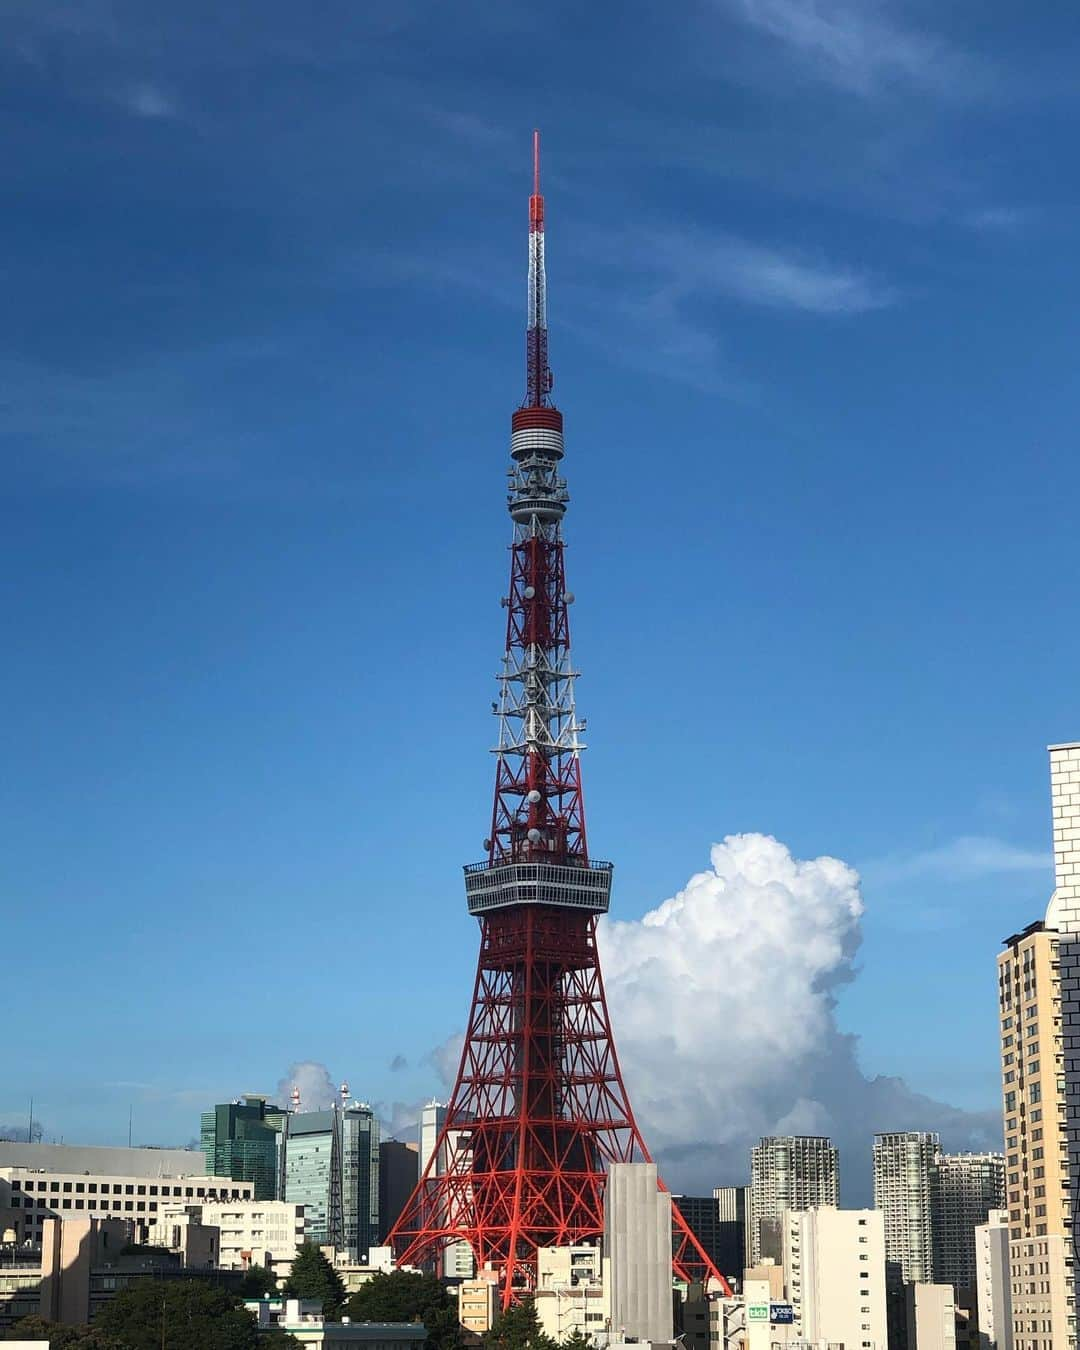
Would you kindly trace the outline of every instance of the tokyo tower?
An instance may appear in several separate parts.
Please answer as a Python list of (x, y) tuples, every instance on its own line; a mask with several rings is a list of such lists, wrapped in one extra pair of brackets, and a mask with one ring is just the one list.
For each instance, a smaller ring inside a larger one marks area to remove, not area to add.
[[(534, 133), (533, 190), (529, 200), (528, 301), (525, 402), (512, 414), (508, 505), (513, 527), (505, 651), (500, 679), (494, 804), (485, 860), (464, 867), (468, 911), (480, 921), (480, 951), (472, 1003), (460, 1064), (441, 1135), (416, 1189), (388, 1239), (399, 1264), (441, 1269), (441, 1252), (451, 1243), (467, 1242), (478, 1266), (496, 1269), (503, 1308), (534, 1288), (537, 1248), (601, 1240), (604, 1229), (603, 1204), (607, 1164), (651, 1160), (632, 1112), (618, 1063), (597, 953), (596, 920), (609, 909), (613, 865), (589, 856), (581, 778), (582, 729), (575, 707), (562, 527), (569, 497), (559, 466), (563, 458), (563, 415), (551, 403), (546, 302), (544, 203), (539, 181), (539, 133)], [(682, 1279), (725, 1283), (673, 1205), (674, 1273)]]

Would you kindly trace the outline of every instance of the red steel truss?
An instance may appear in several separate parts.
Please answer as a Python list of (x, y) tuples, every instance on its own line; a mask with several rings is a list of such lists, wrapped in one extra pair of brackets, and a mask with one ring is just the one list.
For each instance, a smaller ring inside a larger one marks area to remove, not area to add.
[[(497, 1270), (503, 1308), (533, 1289), (537, 1248), (601, 1240), (606, 1167), (613, 1162), (652, 1161), (632, 1113), (617, 1059), (596, 946), (597, 918), (607, 909), (612, 867), (588, 858), (580, 767), (582, 725), (576, 718), (561, 523), (568, 497), (558, 468), (562, 457), (562, 415), (547, 402), (552, 382), (547, 365), (546, 286), (537, 140), (534, 144), (534, 192), (530, 199), (529, 308), (526, 401), (512, 421), (510, 511), (514, 525), (496, 776), (494, 810), (485, 861), (465, 868), (469, 909), (481, 922), (480, 954), (467, 1032), (443, 1130), (417, 1187), (388, 1239), (399, 1263), (438, 1268), (449, 1244), (468, 1243), (478, 1266)], [(673, 1204), (673, 1272), (683, 1280), (727, 1286)]]

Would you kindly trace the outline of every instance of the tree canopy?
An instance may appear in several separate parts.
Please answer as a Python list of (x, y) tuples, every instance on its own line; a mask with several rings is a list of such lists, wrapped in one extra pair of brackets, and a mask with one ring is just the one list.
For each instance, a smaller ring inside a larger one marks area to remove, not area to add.
[(434, 1350), (457, 1350), (461, 1343), (461, 1334), (456, 1305), (450, 1298), (445, 1286), (433, 1275), (401, 1270), (387, 1273), (379, 1272), (350, 1296), (343, 1312), (353, 1321), (392, 1322), (423, 1321), (427, 1331), (427, 1344)]
[(124, 1350), (117, 1341), (107, 1336), (98, 1327), (70, 1326), (56, 1323), (37, 1315), (32, 1315), (22, 1319), (8, 1331), (4, 1338), (8, 1341), (19, 1340), (38, 1340), (48, 1342), (51, 1350)]
[(314, 1243), (306, 1242), (299, 1248), (293, 1262), (290, 1274), (284, 1285), (284, 1297), (320, 1301), (324, 1316), (329, 1320), (338, 1320), (345, 1300), (345, 1290), (340, 1276), (320, 1250)]
[[(128, 1287), (102, 1308), (93, 1329), (106, 1338), (101, 1350), (170, 1350), (247, 1350), (268, 1345), (298, 1346), (296, 1339), (281, 1332), (272, 1340), (258, 1331), (255, 1317), (243, 1307), (240, 1297), (232, 1291), (199, 1279), (177, 1280), (142, 1280)], [(89, 1350), (99, 1350), (91, 1341)]]
[(556, 1342), (541, 1330), (535, 1304), (527, 1298), (499, 1314), (492, 1328), (484, 1338), (486, 1350), (556, 1350)]

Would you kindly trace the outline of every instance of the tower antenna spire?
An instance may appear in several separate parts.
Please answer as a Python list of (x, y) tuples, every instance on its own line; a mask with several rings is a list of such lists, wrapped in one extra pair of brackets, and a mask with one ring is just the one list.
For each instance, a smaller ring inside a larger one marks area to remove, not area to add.
[(526, 352), (527, 362), (527, 384), (524, 407), (542, 407), (548, 405), (553, 379), (548, 363), (548, 347), (544, 229), (544, 199), (540, 191), (540, 131), (533, 130), (533, 191), (529, 201), (529, 246), (527, 336)]

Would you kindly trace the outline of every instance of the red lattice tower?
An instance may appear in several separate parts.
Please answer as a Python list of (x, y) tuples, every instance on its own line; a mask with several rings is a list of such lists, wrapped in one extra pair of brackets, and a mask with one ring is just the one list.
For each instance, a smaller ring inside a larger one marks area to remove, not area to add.
[[(568, 494), (558, 468), (563, 455), (563, 417), (549, 402), (543, 200), (539, 190), (539, 133), (534, 134), (534, 181), (530, 204), (526, 401), (512, 416), (509, 510), (514, 523), (506, 645), (502, 674), (494, 808), (485, 861), (464, 868), (468, 906), (482, 928), (478, 969), (460, 1065), (441, 1133), (416, 1190), (388, 1238), (399, 1263), (441, 1268), (441, 1253), (452, 1243), (467, 1242), (478, 1266), (497, 1269), (503, 1307), (534, 1287), (537, 1248), (601, 1240), (604, 1228), (603, 1202), (607, 1164), (651, 1160), (632, 1113), (618, 1064), (597, 953), (596, 919), (608, 909), (613, 867), (588, 855), (580, 767), (582, 723), (576, 718), (562, 530)], [(681, 1278), (727, 1286), (673, 1205), (674, 1271)]]

